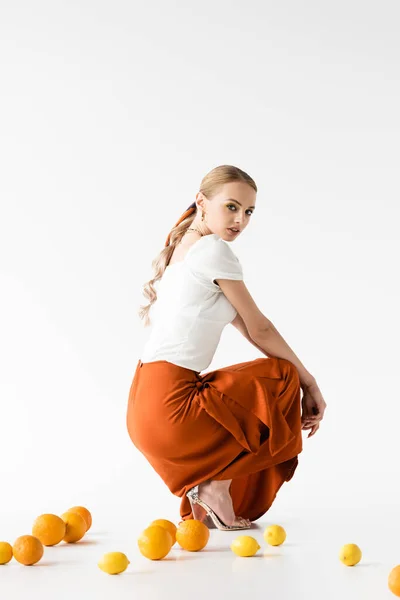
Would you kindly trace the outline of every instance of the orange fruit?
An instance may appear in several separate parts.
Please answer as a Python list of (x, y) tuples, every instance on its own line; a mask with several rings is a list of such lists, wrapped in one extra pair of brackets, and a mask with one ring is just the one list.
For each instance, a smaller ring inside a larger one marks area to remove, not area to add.
[(152, 525), (145, 529), (140, 535), (138, 539), (138, 546), (142, 555), (152, 560), (159, 560), (165, 557), (171, 549), (172, 545), (172, 538), (170, 533), (165, 528), (158, 525)]
[(9, 563), (13, 556), (12, 546), (7, 542), (0, 542), (0, 565), (3, 565)]
[(87, 526), (84, 518), (79, 514), (75, 512), (71, 512), (67, 511), (61, 515), (61, 519), (65, 522), (66, 526), (66, 531), (63, 540), (68, 543), (73, 543), (78, 541), (85, 535)]
[(388, 582), (388, 586), (391, 592), (395, 595), (399, 597), (400, 597), (400, 565), (398, 565), (392, 569), (389, 575)]
[(13, 557), (20, 563), (26, 565), (32, 565), (38, 562), (42, 558), (44, 551), (43, 545), (39, 539), (31, 535), (24, 535), (17, 538), (13, 545)]
[(57, 544), (62, 541), (66, 532), (66, 524), (59, 516), (52, 514), (43, 514), (38, 517), (35, 520), (32, 527), (32, 535), (39, 539), (44, 546), (52, 546)]
[(210, 534), (208, 527), (201, 521), (194, 519), (189, 519), (180, 523), (177, 529), (176, 536), (176, 540), (183, 549), (190, 551), (198, 551), (203, 549), (207, 545)]
[(90, 528), (92, 524), (92, 517), (90, 511), (86, 508), (82, 506), (75, 506), (71, 508), (66, 512), (76, 512), (81, 515), (84, 519), (86, 523), (87, 528), (86, 530), (87, 532)]
[(170, 534), (172, 539), (172, 545), (174, 545), (176, 541), (176, 534), (177, 528), (174, 523), (168, 520), (164, 519), (158, 519), (149, 524), (151, 525), (149, 526), (158, 525), (165, 528)]

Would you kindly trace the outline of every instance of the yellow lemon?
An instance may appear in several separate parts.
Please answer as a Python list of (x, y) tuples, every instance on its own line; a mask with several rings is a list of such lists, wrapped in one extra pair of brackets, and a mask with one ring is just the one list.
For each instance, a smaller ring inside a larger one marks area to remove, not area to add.
[(181, 547), (185, 550), (194, 552), (202, 550), (207, 544), (209, 540), (210, 534), (208, 527), (201, 521), (194, 519), (188, 519), (179, 523), (176, 534), (176, 540)]
[(243, 535), (236, 537), (231, 544), (231, 550), (237, 555), (243, 557), (249, 557), (255, 555), (260, 548), (260, 546), (255, 538), (249, 536)]
[(151, 522), (149, 526), (157, 525), (163, 527), (170, 533), (172, 540), (172, 545), (174, 545), (176, 541), (176, 534), (177, 528), (175, 524), (168, 520), (164, 519), (158, 519)]
[(400, 565), (398, 565), (392, 569), (389, 575), (388, 582), (388, 586), (391, 592), (395, 595), (399, 597), (400, 597)]
[(12, 546), (7, 542), (0, 542), (0, 565), (2, 565), (6, 564), (12, 559), (13, 555)]
[(153, 525), (145, 529), (140, 535), (138, 539), (138, 546), (142, 555), (152, 560), (159, 560), (165, 557), (171, 549), (172, 545), (172, 538), (170, 533), (165, 528), (158, 525)]
[(284, 528), (279, 525), (272, 525), (268, 526), (264, 532), (264, 540), (269, 544), (273, 546), (279, 546), (285, 541), (286, 537), (286, 532)]
[(357, 564), (361, 560), (362, 554), (361, 549), (355, 544), (345, 544), (341, 549), (339, 555), (341, 562), (348, 566), (353, 566)]
[(126, 570), (130, 562), (125, 554), (121, 552), (110, 552), (104, 554), (98, 563), (98, 567), (103, 571), (109, 574), (117, 574), (121, 573)]

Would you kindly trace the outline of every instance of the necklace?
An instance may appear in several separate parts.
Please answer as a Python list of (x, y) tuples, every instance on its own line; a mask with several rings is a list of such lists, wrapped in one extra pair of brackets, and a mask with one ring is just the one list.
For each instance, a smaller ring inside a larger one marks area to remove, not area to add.
[(178, 245), (182, 243), (183, 242), (183, 238), (186, 234), (187, 232), (191, 231), (195, 231), (201, 235), (202, 237), (203, 235), (198, 229), (194, 228), (188, 228), (183, 235), (181, 239), (178, 244)]

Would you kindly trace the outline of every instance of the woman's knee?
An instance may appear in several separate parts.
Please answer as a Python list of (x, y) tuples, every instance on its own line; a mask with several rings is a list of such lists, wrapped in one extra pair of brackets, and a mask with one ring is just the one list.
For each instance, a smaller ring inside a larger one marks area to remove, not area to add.
[(289, 361), (289, 360), (281, 358), (279, 358), (279, 363), (282, 369), (283, 376), (295, 382), (297, 384), (296, 385), (300, 386), (300, 379), (298, 371), (294, 364)]

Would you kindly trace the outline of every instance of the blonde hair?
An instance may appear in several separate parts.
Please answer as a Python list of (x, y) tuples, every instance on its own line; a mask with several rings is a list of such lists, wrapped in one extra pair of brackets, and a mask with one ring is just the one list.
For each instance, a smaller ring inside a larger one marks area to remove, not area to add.
[[(141, 306), (138, 312), (140, 318), (145, 320), (145, 327), (150, 324), (149, 313), (151, 307), (157, 299), (157, 294), (154, 286), (155, 282), (161, 279), (175, 249), (178, 244), (196, 216), (196, 209), (190, 210), (188, 209), (180, 218), (177, 223), (170, 232), (165, 246), (152, 262), (152, 267), (154, 271), (154, 277), (143, 286), (143, 295), (149, 300), (149, 304)], [(222, 185), (237, 181), (248, 183), (257, 193), (257, 186), (253, 179), (245, 172), (237, 167), (230, 165), (222, 165), (213, 169), (202, 179), (199, 190), (205, 196), (210, 199), (217, 193)], [(188, 217), (183, 217), (187, 212), (189, 212)]]

